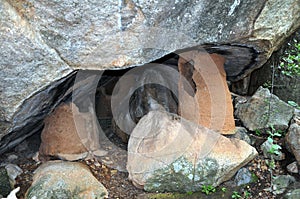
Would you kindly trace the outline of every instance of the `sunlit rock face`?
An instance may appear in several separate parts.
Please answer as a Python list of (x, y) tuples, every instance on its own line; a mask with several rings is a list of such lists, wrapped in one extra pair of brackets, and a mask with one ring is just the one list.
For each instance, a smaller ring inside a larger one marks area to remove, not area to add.
[(244, 126), (250, 130), (254, 131), (257, 130), (262, 130), (268, 128), (273, 127), (279, 130), (284, 130), (283, 131), (287, 129), (292, 118), (294, 113), (294, 108), (278, 98), (276, 95), (271, 94), (267, 88), (260, 87), (252, 97), (248, 101), (236, 104), (236, 110), (235, 115), (242, 121)]
[[(226, 74), (224, 70), (224, 66), (225, 58), (219, 55), (203, 53), (195, 51), (188, 51), (190, 52), (180, 54), (183, 56), (179, 60), (178, 67), (183, 79), (190, 80), (191, 86), (194, 85), (195, 92), (189, 93), (184, 89), (179, 89), (180, 115), (185, 118), (198, 124), (224, 134), (235, 134), (235, 124), (233, 114), (233, 108), (231, 96), (226, 80)], [(179, 82), (179, 88), (183, 87), (182, 78)], [(193, 65), (189, 64), (193, 62)]]
[(284, 38), (296, 29), (299, 24), (299, 2), (290, 0), (286, 1), (273, 0), (267, 2), (254, 0), (245, 2), (241, 1), (175, 1), (171, 0), (163, 1), (142, 1), (138, 0), (126, 1), (95, 1), (91, 2), (75, 1), (62, 1), (52, 2), (37, 0), (35, 1), (9, 1), (11, 6), (15, 8), (19, 15), (28, 20), (30, 26), (43, 40), (47, 45), (53, 49), (70, 65), (75, 68), (90, 68), (99, 69), (116, 67), (115, 68), (146, 63), (178, 49), (212, 43), (231, 43), (249, 46), (268, 55), (282, 42)]
[(48, 113), (59, 103), (70, 86), (74, 69), (94, 69), (98, 70), (123, 68), (145, 64), (181, 49), (187, 49), (193, 47), (204, 48), (211, 53), (222, 54), (226, 60), (224, 65), (228, 80), (235, 81), (242, 78), (263, 64), (274, 50), (299, 26), (299, 0), (279, 1), (281, 0), (261, 1), (257, 0), (245, 1), (166, 1), (89, 1), (44, 1), (40, 0), (30, 1), (22, 1), (0, 0), (0, 41), (1, 45), (0, 58), (0, 78), (1, 82), (0, 105), (0, 153), (12, 147), (31, 134), (41, 128), (41, 122)]
[(53, 198), (97, 198), (101, 199), (108, 198), (108, 192), (106, 188), (91, 174), (89, 168), (84, 165), (84, 164), (76, 162), (54, 161), (49, 161), (49, 162), (42, 164), (35, 172), (31, 186), (27, 191), (25, 198), (31, 199), (38, 198), (42, 199)]
[(144, 188), (146, 191), (157, 192), (175, 191), (177, 192), (200, 191), (203, 185), (210, 185), (217, 186), (221, 183), (229, 179), (235, 174), (237, 170), (250, 161), (257, 155), (257, 150), (245, 142), (237, 139), (229, 139), (212, 130), (195, 124), (176, 115), (158, 111), (151, 111), (141, 119), (133, 131), (129, 139), (128, 148), (128, 156), (127, 169), (129, 173), (129, 177), (136, 187)]

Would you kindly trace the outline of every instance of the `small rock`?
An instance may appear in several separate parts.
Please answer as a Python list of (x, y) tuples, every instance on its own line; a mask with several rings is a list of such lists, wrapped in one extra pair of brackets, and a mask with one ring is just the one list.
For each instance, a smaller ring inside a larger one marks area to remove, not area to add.
[(109, 153), (105, 150), (95, 150), (94, 152), (93, 150), (93, 155), (98, 156), (98, 157), (107, 155)]
[(269, 152), (272, 147), (272, 143), (271, 143), (267, 140), (260, 146), (262, 147), (260, 147), (263, 152), (264, 157), (267, 158), (271, 158), (269, 159), (274, 158), (276, 160), (284, 160), (285, 158), (285, 154), (283, 153), (279, 150), (279, 154), (277, 155), (278, 154), (273, 154)]
[[(93, 128), (95, 127), (93, 115), (89, 112), (81, 113), (75, 104), (62, 104), (57, 107), (53, 113), (45, 119), (45, 126), (42, 132), (41, 136), (42, 142), (40, 146), (39, 153), (39, 157), (42, 159), (51, 156), (57, 157), (64, 160), (68, 160), (72, 161), (80, 159), (84, 159), (88, 155), (88, 151), (91, 151), (99, 148), (99, 138), (97, 138), (97, 131)], [(92, 133), (87, 131), (93, 131)], [(88, 126), (90, 128), (85, 128)]]
[(287, 168), (288, 172), (297, 174), (299, 171), (298, 170), (298, 166), (296, 161), (292, 163), (287, 166)]
[(248, 101), (247, 97), (241, 96), (236, 96), (234, 99), (234, 104), (238, 104), (239, 102), (239, 104), (246, 103)]
[(252, 173), (246, 168), (241, 168), (237, 173), (235, 177), (234, 182), (237, 186), (248, 184), (252, 182)]
[(294, 112), (294, 116), (292, 122), (292, 123), (296, 123), (296, 124), (300, 125), (300, 109), (295, 109)]
[(251, 139), (247, 133), (248, 133), (248, 130), (246, 128), (242, 127), (236, 127), (235, 133), (236, 134), (227, 136), (225, 137), (234, 138), (245, 141), (246, 142), (250, 145), (253, 145), (254, 143)]
[(6, 167), (0, 167), (0, 196), (1, 194), (3, 198), (4, 197), (6, 196), (11, 192), (12, 188), (10, 183), (8, 174), (6, 169), (4, 168)]
[(270, 93), (268, 89), (260, 87), (252, 97), (245, 103), (236, 103), (236, 110), (235, 114), (243, 123), (245, 127), (252, 131), (259, 129), (264, 129), (268, 128), (272, 126), (278, 129), (285, 130), (289, 127), (289, 123), (293, 116), (294, 110), (290, 105), (281, 100), (276, 96)]
[(12, 154), (7, 157), (8, 162), (12, 162), (18, 159), (18, 156), (14, 154)]
[(290, 190), (285, 194), (284, 198), (287, 199), (299, 199), (300, 197), (300, 189), (293, 189), (295, 190)]
[(292, 123), (294, 124), (291, 124), (289, 130), (288, 128), (288, 132), (285, 137), (285, 140), (288, 146), (288, 147), (294, 155), (299, 165), (300, 163), (300, 125), (296, 123)]
[(291, 184), (296, 181), (294, 177), (289, 175), (281, 175), (276, 177), (275, 177), (272, 184), (273, 184), (272, 189), (272, 193), (275, 194), (275, 195), (284, 193), (286, 190), (290, 185)]
[(94, 199), (98, 198), (99, 199), (108, 198), (108, 193), (105, 187), (95, 178), (87, 167), (81, 163), (73, 162), (56, 161), (52, 161), (41, 165), (35, 172), (32, 185), (28, 190), (25, 196), (26, 199), (34, 199), (63, 198), (78, 198), (82, 199), (87, 198)]
[(37, 152), (33, 155), (32, 159), (37, 163), (40, 163), (39, 154), (39, 152)]
[(165, 112), (151, 111), (141, 119), (131, 134), (128, 145), (128, 160), (127, 167), (129, 174), (129, 178), (133, 181), (134, 185), (147, 191), (154, 192), (176, 191), (184, 192), (201, 190), (202, 185), (208, 185), (216, 186), (225, 181), (230, 179), (239, 169), (253, 159), (257, 154), (256, 150), (245, 142), (240, 140), (227, 138), (214, 131), (186, 120), (177, 115), (169, 114)]
[(9, 177), (11, 184), (13, 185), (15, 184), (15, 180), (17, 177), (18, 176), (23, 173), (22, 169), (18, 166), (14, 164), (7, 164), (5, 167), (7, 171), (7, 173)]

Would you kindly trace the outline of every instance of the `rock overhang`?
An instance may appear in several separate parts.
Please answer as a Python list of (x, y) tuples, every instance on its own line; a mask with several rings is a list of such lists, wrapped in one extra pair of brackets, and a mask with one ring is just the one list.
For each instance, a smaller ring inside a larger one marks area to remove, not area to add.
[[(63, 81), (73, 70), (84, 69), (95, 69), (99, 70), (112, 69), (116, 70), (145, 64), (162, 57), (173, 52), (185, 51), (192, 47), (203, 48), (207, 51), (223, 55), (227, 60), (225, 64), (228, 80), (235, 81), (241, 79), (265, 63), (274, 50), (278, 48), (282, 42), (298, 28), (300, 23), (300, 5), (299, 0), (281, 1), (277, 0), (265, 1), (209, 1), (165, 1), (161, 2), (135, 1), (117, 2), (105, 1), (97, 2), (63, 1), (56, 3), (38, 0), (34, 1), (20, 1), (2, 0), (0, 3), (1, 21), (5, 26), (0, 30), (4, 40), (10, 48), (5, 48), (18, 52), (21, 48), (27, 57), (21, 61), (15, 58), (19, 57), (5, 51), (0, 55), (9, 59), (2, 59), (1, 67), (11, 66), (14, 71), (22, 70), (22, 66), (32, 66), (37, 74), (44, 72), (46, 66), (51, 71), (64, 71), (56, 73), (54, 78), (48, 77), (40, 82), (32, 81), (36, 86), (34, 90), (28, 86), (28, 73), (18, 73), (18, 78), (23, 81), (16, 81), (8, 86), (4, 85), (7, 91), (12, 86), (11, 94), (7, 95), (2, 93), (1, 104), (7, 104), (7, 97), (22, 94), (24, 99), (16, 98), (16, 103), (7, 107), (1, 107), (1, 129), (4, 133), (1, 137), (12, 132), (11, 129), (26, 130), (24, 121), (28, 121), (32, 118), (36, 119), (38, 115), (28, 112), (27, 120), (21, 120), (25, 117), (16, 117), (23, 107), (31, 107), (36, 110), (41, 110), (38, 116), (42, 118), (50, 111), (42, 111), (38, 105), (27, 103), (34, 101), (38, 104), (42, 104), (37, 96), (49, 86)], [(50, 56), (35, 62), (26, 55), (39, 55), (39, 52), (44, 52)], [(1, 77), (2, 82), (14, 78), (15, 72)], [(16, 43), (16, 37), (8, 37), (9, 33), (17, 34), (23, 38)], [(23, 127), (14, 124), (24, 122)], [(26, 89), (19, 91), (20, 86)], [(14, 137), (18, 137), (16, 132)]]

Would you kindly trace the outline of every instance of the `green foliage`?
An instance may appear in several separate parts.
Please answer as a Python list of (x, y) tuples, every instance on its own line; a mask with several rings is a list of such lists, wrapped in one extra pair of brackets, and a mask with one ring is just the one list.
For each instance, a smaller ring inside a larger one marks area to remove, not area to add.
[(251, 197), (251, 193), (249, 191), (245, 191), (243, 194), (244, 198), (247, 199)]
[(288, 104), (291, 106), (295, 107), (296, 109), (300, 109), (300, 107), (296, 102), (292, 101), (288, 101)]
[(211, 185), (203, 185), (202, 188), (202, 192), (206, 194), (207, 195), (212, 194), (210, 193), (215, 193), (216, 192), (216, 188)]
[(296, 40), (293, 40), (294, 44), (290, 44), (290, 49), (289, 49), (285, 52), (285, 56), (281, 59), (280, 63), (279, 68), (280, 69), (282, 74), (293, 77), (294, 76), (300, 76), (300, 42)]
[(276, 137), (281, 137), (282, 135), (282, 131), (278, 130), (278, 131), (273, 132), (275, 131), (267, 131), (269, 135), (269, 137), (273, 137), (271, 138)]
[(192, 195), (193, 193), (193, 191), (189, 191), (188, 190), (187, 195)]
[(266, 88), (270, 89), (272, 86), (272, 84), (270, 80), (269, 80), (267, 81), (263, 84), (264, 89), (265, 88)]
[(273, 142), (275, 141), (270, 137), (268, 137), (268, 141), (271, 145), (271, 147), (268, 152), (272, 154), (279, 155), (280, 154), (281, 146)]
[(221, 190), (222, 192), (226, 192), (227, 190), (227, 188), (226, 187), (222, 187)]
[(266, 163), (270, 169), (275, 169), (275, 163), (274, 159), (270, 160), (266, 160)]
[(274, 138), (275, 137), (280, 137), (282, 136), (282, 132), (280, 130), (276, 130), (273, 126), (270, 126), (271, 130), (267, 131), (269, 135), (269, 137), (267, 139), (268, 142), (270, 143), (271, 147), (269, 151), (268, 152), (272, 154), (279, 155), (282, 148), (281, 146), (275, 143)]
[(251, 173), (251, 182), (257, 182), (258, 181), (258, 177), (255, 173)]
[(243, 197), (236, 191), (233, 191), (231, 198), (235, 199)]
[(256, 128), (255, 133), (257, 136), (261, 136), (261, 131), (257, 129)]

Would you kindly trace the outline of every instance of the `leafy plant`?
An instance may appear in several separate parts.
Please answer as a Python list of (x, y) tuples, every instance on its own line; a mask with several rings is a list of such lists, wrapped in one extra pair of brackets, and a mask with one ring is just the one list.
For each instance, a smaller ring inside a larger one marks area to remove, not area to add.
[(271, 147), (268, 152), (271, 154), (280, 155), (280, 151), (282, 148), (281, 146), (275, 143), (274, 142), (273, 138), (269, 137), (268, 136), (268, 141), (271, 145)]
[(258, 128), (257, 130), (256, 128), (255, 133), (257, 136), (261, 136), (261, 132)]
[(269, 79), (268, 81), (266, 81), (263, 85), (264, 88), (271, 88), (272, 87), (271, 82)]
[[(274, 140), (274, 137), (281, 137), (283, 133), (281, 132), (283, 131), (277, 130), (273, 127), (275, 126), (270, 126), (271, 130), (267, 131), (269, 135), (269, 137), (267, 139), (268, 142), (270, 143), (271, 147), (268, 152), (271, 154), (280, 155), (281, 146), (277, 144)], [(274, 179), (273, 172), (274, 168), (275, 170), (275, 163), (274, 156), (271, 155), (271, 159), (270, 160), (266, 160), (266, 164), (268, 165), (270, 173), (271, 179), (271, 186), (269, 187), (272, 187), (273, 177)]]
[(275, 169), (275, 162), (272, 158), (272, 160), (266, 160), (266, 163), (270, 169)]
[(245, 191), (243, 194), (244, 198), (247, 199), (251, 197), (251, 193), (249, 191)]
[(216, 188), (211, 185), (203, 185), (202, 188), (202, 192), (206, 194), (207, 195), (212, 194), (210, 193), (215, 193), (216, 192)]
[(281, 63), (280, 61), (279, 69), (280, 69), (282, 74), (292, 77), (293, 76), (300, 76), (300, 42), (299, 42), (296, 40), (293, 41), (295, 42), (293, 45), (292, 44), (290, 49), (286, 51), (286, 56), (282, 58)]
[(188, 191), (187, 194), (188, 195), (192, 195), (194, 193), (192, 191)]
[[(290, 46), (285, 50), (284, 55), (280, 60), (279, 65), (274, 61), (273, 62), (272, 73), (271, 80), (265, 82), (264, 87), (270, 88), (271, 94), (273, 94), (274, 89), (275, 71), (277, 67), (273, 67), (276, 65), (281, 73), (287, 76), (291, 77), (295, 77), (300, 78), (300, 42), (295, 39), (294, 40), (287, 44)], [(269, 168), (270, 176), (271, 176), (270, 183), (270, 191), (273, 186), (273, 181), (274, 177), (273, 173), (276, 165), (274, 158), (276, 157), (273, 155), (280, 155), (281, 146), (276, 141), (275, 137), (279, 137), (283, 136), (283, 132), (276, 130), (272, 125), (271, 128), (268, 132), (267, 130), (268, 136), (267, 141), (270, 146), (268, 153), (271, 153), (270, 159), (266, 159), (266, 163)], [(268, 112), (261, 117), (262, 122), (266, 121), (267, 125), (273, 113), (275, 117), (279, 110), (272, 110), (271, 104), (272, 96), (269, 98), (265, 99), (265, 103), (269, 106)], [(288, 101), (288, 104), (296, 108), (300, 108), (298, 104), (292, 101)], [(245, 192), (244, 197), (246, 198)]]
[[(292, 101), (288, 101), (287, 103), (291, 106), (296, 107), (294, 108), (300, 109), (300, 107), (296, 102)], [(300, 44), (299, 43), (299, 45), (300, 45)]]
[(227, 188), (226, 187), (222, 187), (221, 190), (222, 192), (226, 192), (227, 190)]
[(280, 130), (276, 131), (276, 129), (272, 126), (271, 125), (271, 130), (267, 131), (269, 135), (269, 137), (267, 139), (268, 142), (270, 143), (271, 147), (268, 152), (272, 154), (279, 155), (282, 148), (281, 146), (274, 142), (274, 137), (280, 137), (282, 136), (282, 132)]
[(257, 182), (258, 181), (258, 177), (255, 173), (251, 173), (251, 182)]
[(236, 191), (233, 191), (231, 198), (235, 199), (243, 197)]
[(267, 133), (270, 135), (268, 136), (273, 138), (274, 137), (281, 137), (283, 132), (281, 130), (277, 130), (274, 128), (275, 127), (271, 125), (270, 128), (272, 129), (267, 131)]

